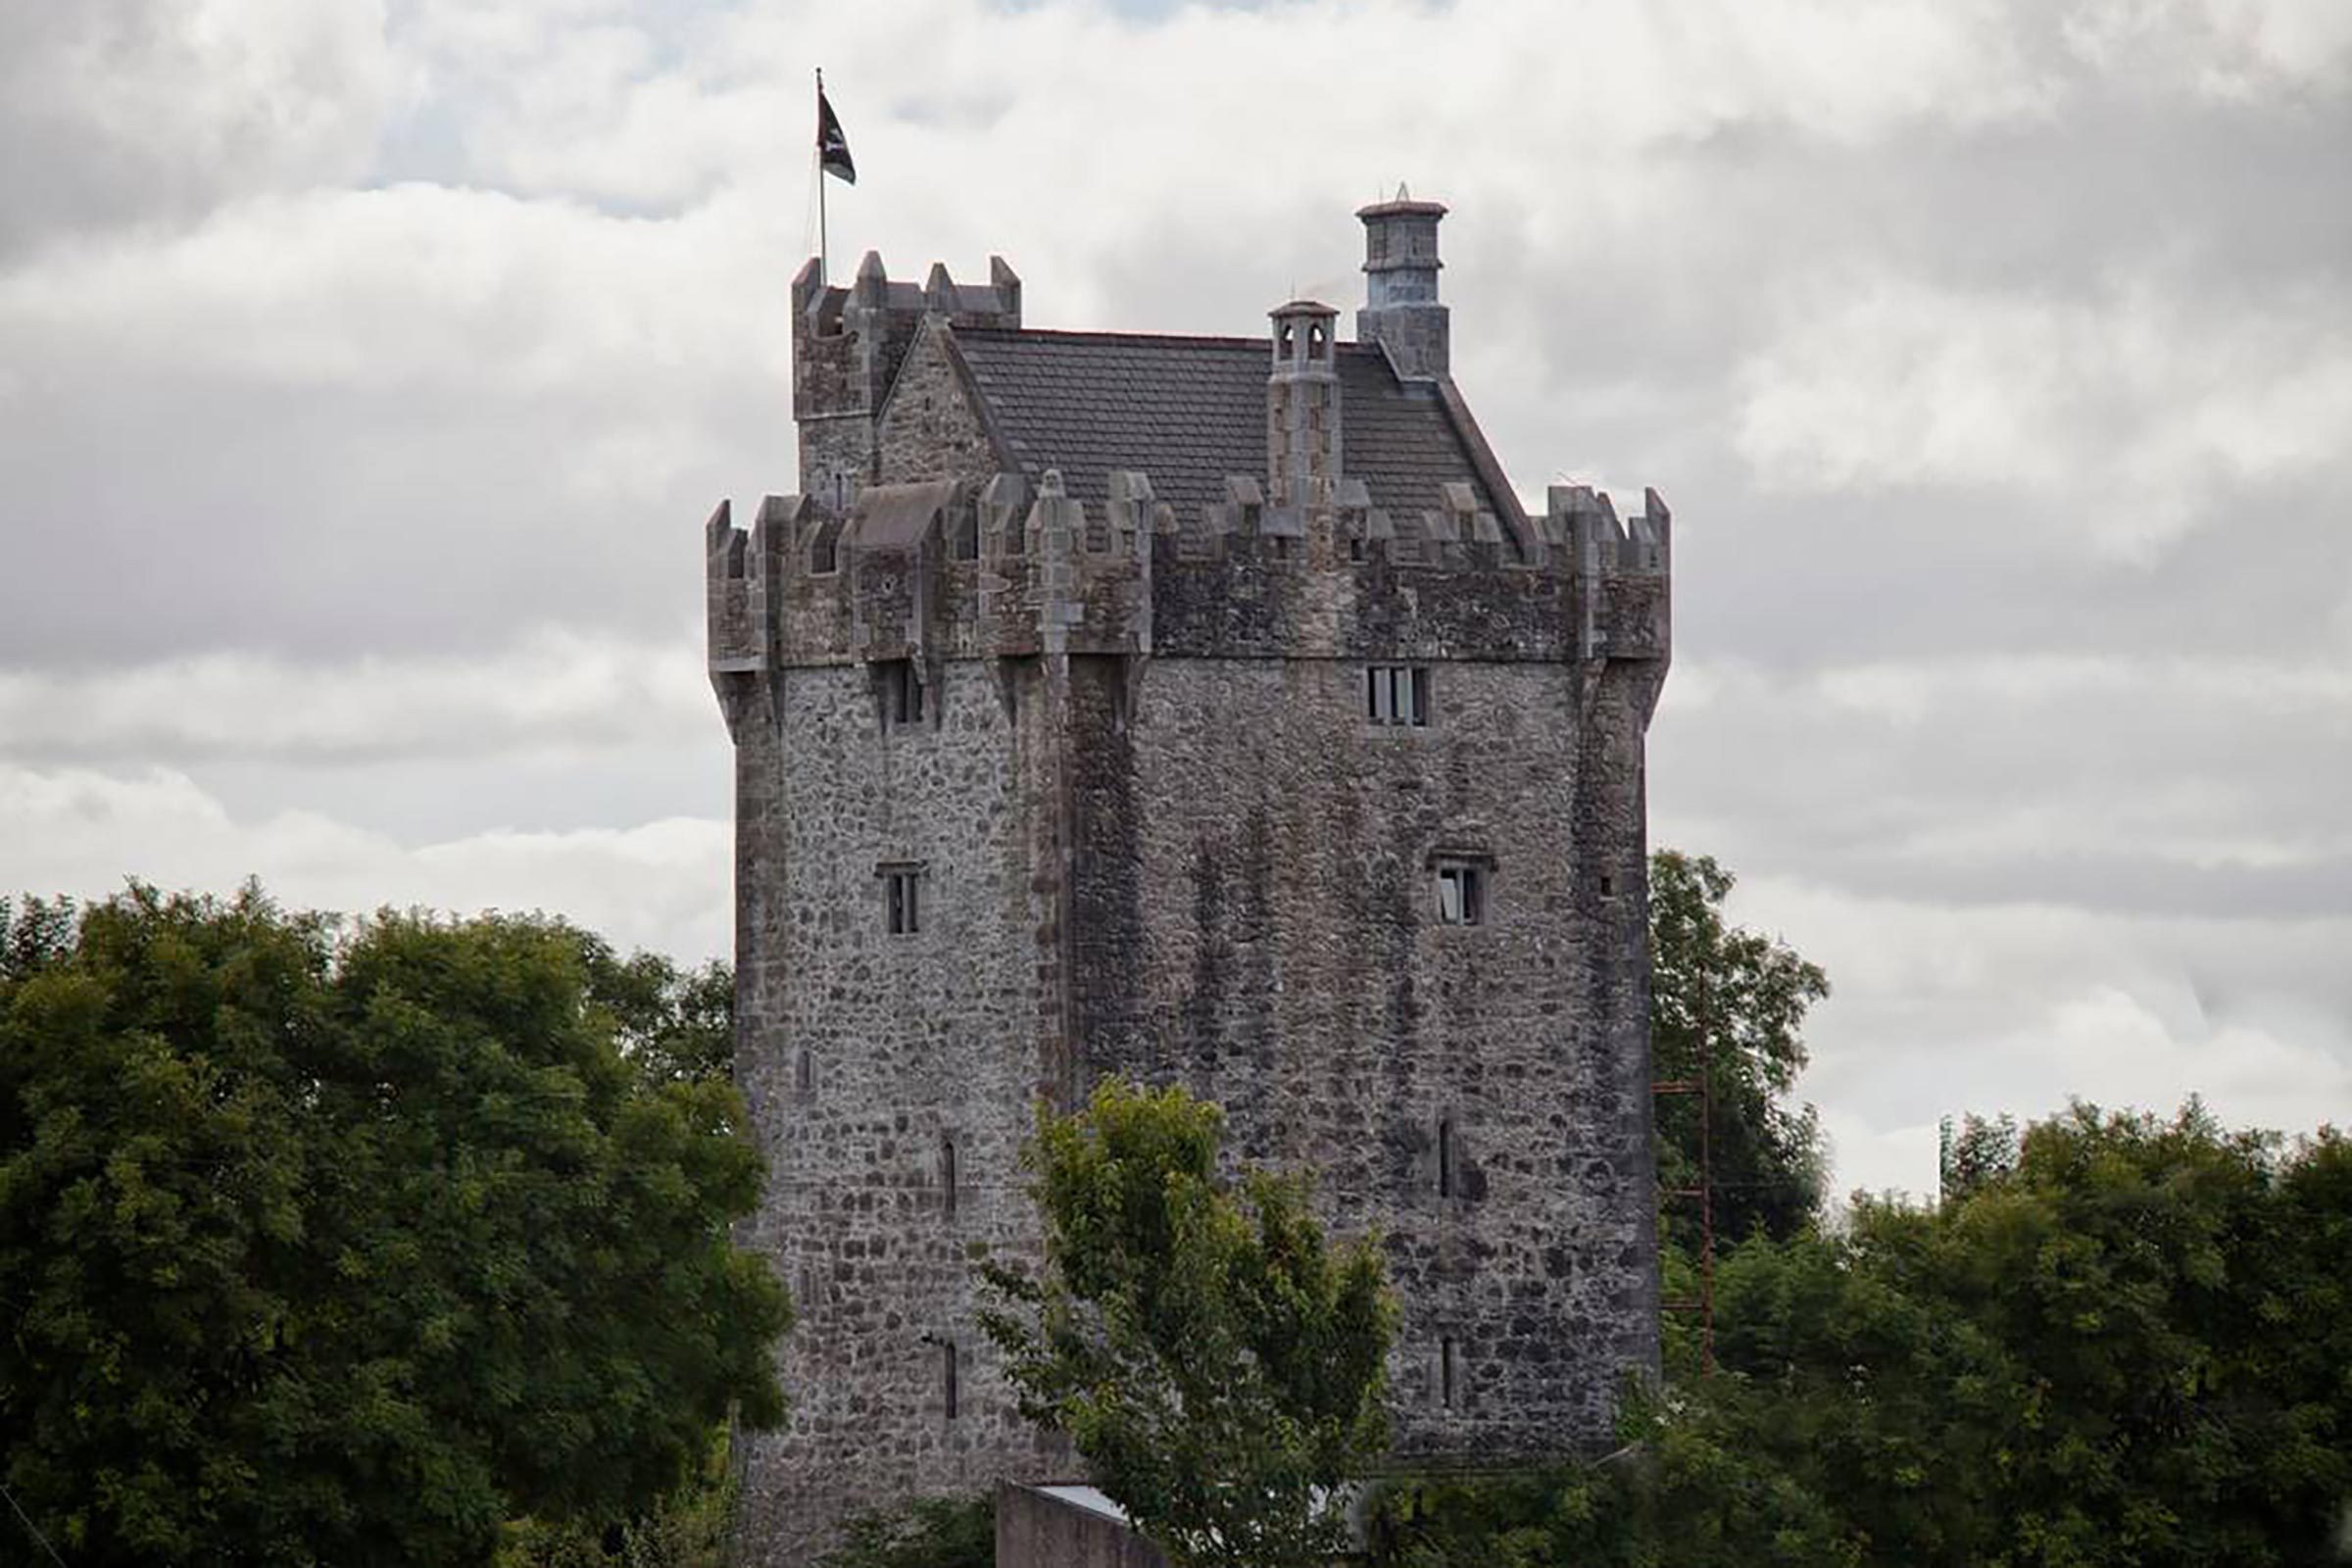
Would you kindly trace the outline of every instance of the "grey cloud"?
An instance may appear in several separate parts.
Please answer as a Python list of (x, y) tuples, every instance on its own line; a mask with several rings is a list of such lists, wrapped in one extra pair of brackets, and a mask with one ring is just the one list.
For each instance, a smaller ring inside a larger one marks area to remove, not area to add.
[(73, 230), (192, 218), (236, 194), (356, 174), (366, 167), (379, 122), (398, 91), (398, 76), (383, 40), (380, 9), (367, 0), (239, 0), (201, 9), (161, 0), (76, 0), (71, 4), (24, 4), (0, 9), (0, 259)]
[(0, 362), (22, 368), (0, 397), (23, 414), (0, 433), (11, 472), (4, 541), (13, 585), (0, 625), (0, 665), (48, 662), (78, 667), (222, 649), (345, 658), (370, 651), (491, 652), (521, 627), (558, 622), (642, 638), (673, 632), (696, 594), (695, 525), (731, 482), (789, 489), (781, 306), (738, 282), (769, 275), (724, 217), (656, 224), (459, 193), (406, 190), (304, 199), (225, 216), (158, 252), (113, 249), (0, 279)]

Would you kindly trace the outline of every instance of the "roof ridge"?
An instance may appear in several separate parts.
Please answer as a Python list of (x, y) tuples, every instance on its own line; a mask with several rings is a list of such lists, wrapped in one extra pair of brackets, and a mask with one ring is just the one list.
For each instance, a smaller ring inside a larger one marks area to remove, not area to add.
[(1059, 340), (1121, 343), (1176, 344), (1267, 350), (1271, 338), (1181, 333), (1156, 333), (1130, 331), (1036, 328), (970, 327), (957, 325), (950, 328), (957, 337), (998, 339), (1008, 338), (1036, 338)]

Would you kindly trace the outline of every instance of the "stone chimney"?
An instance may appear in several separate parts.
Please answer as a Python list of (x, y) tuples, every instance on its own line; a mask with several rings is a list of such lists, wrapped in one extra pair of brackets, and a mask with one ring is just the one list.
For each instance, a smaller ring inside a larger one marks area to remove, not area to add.
[(1271, 312), (1273, 356), (1268, 384), (1268, 467), (1272, 504), (1277, 507), (1304, 507), (1317, 500), (1317, 485), (1338, 479), (1341, 461), (1341, 390), (1336, 368), (1336, 309), (1311, 300), (1295, 300)]
[(1400, 377), (1420, 379), (1442, 378), (1449, 374), (1449, 328), (1447, 308), (1439, 303), (1438, 224), (1447, 211), (1441, 203), (1414, 201), (1400, 184), (1396, 200), (1365, 207), (1357, 212), (1366, 231), (1367, 305), (1356, 316), (1358, 341), (1382, 343)]

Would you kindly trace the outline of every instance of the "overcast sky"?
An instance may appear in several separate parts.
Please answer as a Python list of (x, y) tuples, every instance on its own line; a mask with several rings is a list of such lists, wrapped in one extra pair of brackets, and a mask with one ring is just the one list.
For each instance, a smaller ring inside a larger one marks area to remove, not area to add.
[(1676, 662), (1651, 737), (1652, 836), (1734, 867), (1737, 908), (1830, 970), (1803, 1093), (1822, 1106), (1842, 1187), (1933, 1189), (1936, 1120), (1956, 1111), (2047, 1113), (2070, 1096), (2168, 1109), (2195, 1090), (2230, 1120), (2294, 1129), (2352, 1118), (2352, 14), (2345, 0), (1495, 0), (1230, 7), (927, 0), (16, 0), (0, 5), (0, 886), (102, 896), (125, 875), (226, 891), (250, 871), (294, 905), (544, 907), (691, 958), (729, 947), (729, 754), (702, 670), (699, 523), (714, 502), (793, 487), (786, 285), (811, 244), (809, 72), (822, 64), (862, 175), (831, 201), (837, 258), (877, 247), (898, 276), (1013, 263), (1031, 325), (1250, 333), (1294, 293), (1357, 302), (1361, 204), (1401, 181), (1453, 207), (1444, 232), (1456, 375), (1524, 494), (1562, 476), (1668, 496), (1678, 518)]

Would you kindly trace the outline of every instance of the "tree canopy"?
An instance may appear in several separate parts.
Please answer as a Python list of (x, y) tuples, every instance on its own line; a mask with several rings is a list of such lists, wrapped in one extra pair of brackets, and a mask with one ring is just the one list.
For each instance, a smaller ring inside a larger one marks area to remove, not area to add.
[(1110, 1078), (1099, 1085), (1086, 1108), (1065, 1117), (1041, 1110), (1038, 1135), (1025, 1153), (1044, 1220), (1043, 1270), (1034, 1278), (993, 1264), (982, 1271), (997, 1299), (982, 1325), (1004, 1352), (1025, 1416), (1068, 1433), (1100, 1487), (1182, 1568), (1245, 1568), (1327, 1559), (1345, 1541), (1332, 1493), (1386, 1446), (1382, 1368), (1396, 1315), (1375, 1240), (1328, 1246), (1298, 1181), (1249, 1171), (1230, 1184), (1216, 1170), (1223, 1113), (1177, 1088), (1144, 1091)]
[[(1824, 971), (1776, 939), (1726, 922), (1723, 906), (1736, 879), (1712, 858), (1660, 849), (1650, 861), (1651, 1024), (1654, 1073), (1661, 1080), (1694, 1080), (1705, 1063), (1712, 1077), (1711, 1180), (1717, 1232), (1734, 1240), (1760, 1230), (1777, 1237), (1792, 1236), (1812, 1217), (1822, 1198), (1824, 1161), (1812, 1107), (1792, 1108), (1788, 1098), (1807, 1057), (1799, 1030), (1810, 1006), (1830, 994)], [(1661, 1185), (1676, 1190), (1696, 1185), (1699, 1160), (1699, 1102), (1696, 1096), (1661, 1097), (1657, 1109)]]
[(2331, 1131), (2289, 1148), (2273, 1136), (2225, 1131), (2194, 1103), (2175, 1118), (2104, 1114), (2082, 1104), (2026, 1130), (2010, 1161), (1979, 1161), (1969, 1189), (1935, 1206), (1860, 1199), (1841, 1231), (1810, 1229), (1784, 1243), (1759, 1234), (1729, 1252), (1718, 1273), (1717, 1376), (1634, 1400), (1624, 1430), (1634, 1448), (1597, 1469), (1410, 1494), (1392, 1506), (1392, 1562), (1640, 1564), (1851, 1563), (2003, 1568), (2316, 1564), (2339, 1559), (2352, 1482), (2352, 1145)]
[(679, 1485), (731, 1406), (756, 1427), (782, 1415), (768, 1353), (789, 1306), (763, 1264), (730, 1245), (727, 1225), (754, 1205), (762, 1168), (710, 1040), (718, 981), (643, 957), (622, 961), (590, 935), (541, 917), (453, 920), (388, 912), (353, 926), (277, 909), (254, 888), (227, 902), (133, 889), (92, 908), (0, 904), (0, 1479), (41, 1531), (73, 1564), (451, 1564), (486, 1561), (508, 1517), (627, 1514)]

